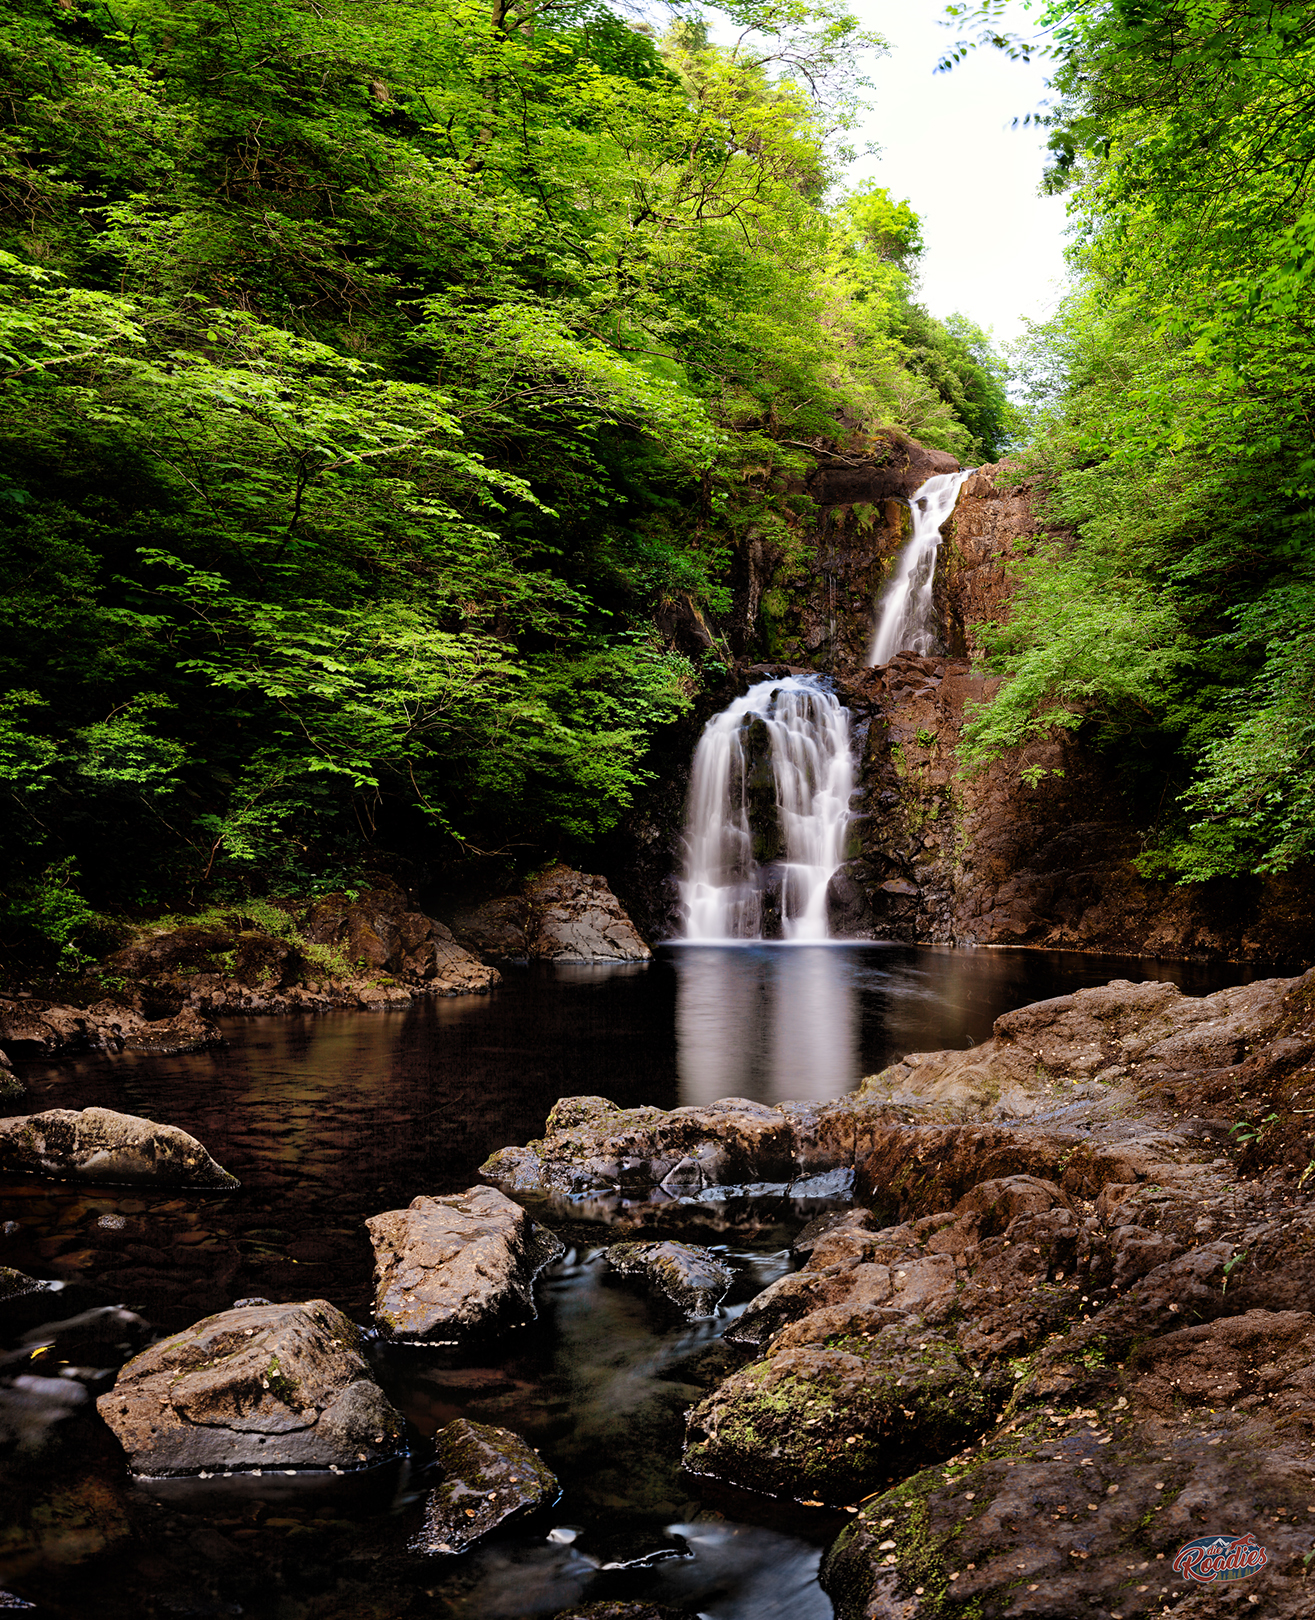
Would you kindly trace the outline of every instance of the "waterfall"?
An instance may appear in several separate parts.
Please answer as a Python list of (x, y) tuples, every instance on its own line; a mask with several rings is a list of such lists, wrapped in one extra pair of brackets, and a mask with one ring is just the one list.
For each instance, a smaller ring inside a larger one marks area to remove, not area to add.
[(761, 681), (707, 723), (694, 755), (687, 811), (686, 860), (681, 892), (686, 912), (687, 940), (757, 939), (779, 934), (789, 941), (828, 938), (827, 884), (844, 859), (849, 806), (855, 783), (846, 709), (816, 676)]
[(913, 536), (898, 558), (892, 579), (878, 607), (877, 624), (867, 663), (884, 664), (901, 651), (910, 650), (924, 655), (931, 652), (937, 638), (933, 602), (933, 581), (940, 529), (955, 505), (959, 489), (974, 468), (955, 473), (933, 475), (912, 495)]

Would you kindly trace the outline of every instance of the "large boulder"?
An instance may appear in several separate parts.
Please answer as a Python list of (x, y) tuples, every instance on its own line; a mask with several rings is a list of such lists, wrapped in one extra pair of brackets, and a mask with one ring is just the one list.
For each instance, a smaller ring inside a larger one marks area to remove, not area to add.
[(526, 884), (522, 892), (495, 898), (462, 911), (454, 919), (454, 931), (464, 944), (488, 961), (544, 960), (564, 963), (639, 962), (651, 960), (651, 952), (602, 876), (581, 873), (559, 863)]
[(898, 1615), (921, 1620), (944, 1614), (1135, 1615), (1196, 1608), (1173, 1564), (1178, 1550), (1194, 1540), (1252, 1538), (1265, 1552), (1239, 1584), (1238, 1605), (1280, 1620), (1302, 1620), (1311, 1612), (1306, 1567), (1311, 1538), (1310, 1448), (1315, 1434), (1315, 1320), (1308, 1311), (1252, 1311), (1221, 1321), (1195, 1325), (1142, 1339), (1125, 1364), (1087, 1352), (1085, 1363), (1067, 1359), (1076, 1345), (1057, 1343), (1042, 1377), (1025, 1380), (1004, 1421), (985, 1441), (867, 1501), (824, 1558), (821, 1577), (841, 1620)]
[(424, 1525), (414, 1545), (417, 1551), (435, 1554), (458, 1553), (507, 1521), (554, 1502), (561, 1493), (555, 1477), (529, 1443), (507, 1429), (458, 1419), (440, 1431), (435, 1440), (436, 1459), (446, 1477), (426, 1498)]
[(59, 1109), (0, 1121), (0, 1170), (9, 1173), (31, 1173), (69, 1180), (110, 1183), (149, 1182), (221, 1189), (237, 1188), (239, 1181), (215, 1162), (201, 1143), (179, 1128), (102, 1108), (88, 1108), (82, 1111)]
[(403, 1422), (379, 1389), (361, 1352), (360, 1333), (346, 1316), (322, 1299), (302, 1303), (247, 1305), (214, 1315), (143, 1352), (124, 1366), (113, 1389), (98, 1400), (98, 1409), (127, 1454), (133, 1473), (146, 1476), (301, 1470), (354, 1471), (395, 1458), (404, 1451)]
[(712, 1317), (734, 1278), (733, 1270), (705, 1248), (674, 1241), (646, 1242), (614, 1244), (605, 1252), (609, 1268), (620, 1276), (642, 1279), (650, 1291), (672, 1306), (689, 1320)]
[(501, 1331), (534, 1319), (533, 1282), (540, 1270), (565, 1252), (555, 1235), (532, 1221), (523, 1208), (492, 1187), (477, 1187), (442, 1197), (418, 1196), (407, 1209), (386, 1212), (366, 1220), (375, 1257), (375, 1318), (383, 1335), (394, 1340), (450, 1343)]
[(919, 1458), (948, 1455), (982, 1428), (990, 1407), (975, 1373), (951, 1341), (919, 1322), (888, 1313), (835, 1313), (803, 1342), (782, 1341), (768, 1356), (735, 1373), (690, 1412), (684, 1467), (693, 1474), (706, 1475), (761, 1492), (846, 1507)]
[(791, 1112), (743, 1098), (727, 1098), (703, 1108), (686, 1107), (668, 1111), (646, 1106), (622, 1111), (604, 1098), (560, 1099), (549, 1116), (545, 1138), (522, 1148), (501, 1149), (480, 1168), (482, 1176), (516, 1190), (576, 1194), (624, 1187), (633, 1191), (658, 1187), (671, 1195), (697, 1193), (709, 1187), (791, 1180), (800, 1170), (800, 1135)]
[(527, 896), (536, 922), (532, 953), (540, 959), (563, 962), (648, 961), (652, 955), (602, 876), (582, 874), (559, 864), (527, 886)]

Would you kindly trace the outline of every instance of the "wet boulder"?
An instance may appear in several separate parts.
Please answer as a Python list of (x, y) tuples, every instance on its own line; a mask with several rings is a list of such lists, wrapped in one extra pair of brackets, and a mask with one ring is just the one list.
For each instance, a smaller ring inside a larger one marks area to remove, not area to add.
[(528, 1442), (507, 1429), (458, 1419), (441, 1430), (435, 1440), (436, 1462), (444, 1469), (445, 1480), (426, 1497), (424, 1525), (414, 1545), (417, 1551), (434, 1554), (458, 1553), (502, 1524), (555, 1501), (561, 1493), (557, 1480)]
[[(638, 1191), (659, 1187), (669, 1196), (693, 1195), (709, 1187), (764, 1182), (788, 1182), (798, 1174), (798, 1137), (794, 1120), (783, 1111), (749, 1099), (730, 1098), (702, 1107), (617, 1109), (603, 1098), (561, 1099), (550, 1114), (546, 1138), (523, 1148), (502, 1148), (481, 1167), (481, 1174), (499, 1185), (574, 1195), (584, 1192), (623, 1188)], [(851, 1154), (854, 1131), (848, 1130)]]
[(915, 1320), (870, 1308), (819, 1313), (807, 1343), (788, 1343), (789, 1331), (774, 1341), (767, 1356), (734, 1374), (690, 1412), (684, 1457), (685, 1469), (764, 1493), (839, 1506), (851, 1505), (914, 1459), (947, 1456), (984, 1425), (990, 1408), (977, 1377), (952, 1342)]
[(30, 1328), (23, 1334), (20, 1348), (11, 1354), (14, 1359), (21, 1357), (30, 1371), (38, 1374), (62, 1365), (79, 1371), (117, 1367), (145, 1345), (153, 1335), (150, 1324), (137, 1314), (120, 1306), (100, 1306), (61, 1320), (50, 1321)]
[(643, 1279), (650, 1291), (664, 1300), (691, 1321), (712, 1316), (735, 1276), (732, 1270), (705, 1248), (672, 1241), (648, 1243), (624, 1243), (611, 1246), (605, 1254), (611, 1270), (623, 1277)]
[(375, 1319), (384, 1335), (395, 1340), (450, 1343), (505, 1330), (534, 1319), (533, 1282), (540, 1271), (566, 1251), (554, 1234), (532, 1221), (522, 1208), (493, 1187), (478, 1187), (443, 1197), (418, 1196), (408, 1208), (373, 1216), (366, 1222), (375, 1256)]
[(175, 1127), (102, 1108), (88, 1108), (81, 1111), (59, 1109), (0, 1121), (0, 1171), (43, 1175), (65, 1180), (111, 1183), (148, 1182), (230, 1190), (240, 1183), (219, 1165), (196, 1138)]
[(323, 1299), (301, 1303), (245, 1306), (214, 1315), (139, 1354), (122, 1369), (115, 1387), (97, 1401), (99, 1411), (123, 1448), (135, 1475), (154, 1476), (243, 1472), (319, 1470), (353, 1471), (397, 1457), (404, 1449), (402, 1419), (385, 1398), (362, 1355), (358, 1328)]

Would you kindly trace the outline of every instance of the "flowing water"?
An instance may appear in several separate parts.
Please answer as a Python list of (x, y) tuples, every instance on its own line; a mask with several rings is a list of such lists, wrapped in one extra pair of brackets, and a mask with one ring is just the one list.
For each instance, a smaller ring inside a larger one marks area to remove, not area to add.
[[(188, 1128), (243, 1182), (232, 1195), (0, 1179), (0, 1264), (66, 1282), (66, 1314), (98, 1302), (123, 1302), (170, 1331), (245, 1297), (326, 1298), (367, 1324), (372, 1262), (362, 1220), (417, 1196), (467, 1187), (491, 1149), (537, 1136), (556, 1097), (585, 1092), (668, 1107), (734, 1094), (768, 1100), (834, 1096), (901, 1054), (984, 1039), (1000, 1011), (1114, 977), (1169, 977), (1196, 994), (1257, 975), (1238, 969), (1041, 953), (837, 943), (666, 947), (648, 967), (511, 969), (491, 996), (417, 1002), (405, 1010), (227, 1021), (227, 1047), (178, 1057), (99, 1057), (27, 1068), (25, 1110), (100, 1104)], [(731, 1295), (717, 1320), (691, 1325), (665, 1320), (641, 1295), (608, 1282), (599, 1251), (620, 1234), (584, 1203), (558, 1227), (571, 1252), (540, 1281), (540, 1322), (477, 1356), (375, 1346), (377, 1376), (413, 1426), (414, 1470), (391, 1500), (307, 1504), (232, 1496), (144, 1509), (137, 1540), (115, 1555), (60, 1573), (2, 1580), (48, 1615), (127, 1620), (150, 1615), (246, 1615), (277, 1620), (537, 1620), (579, 1601), (646, 1598), (722, 1620), (826, 1620), (831, 1608), (815, 1582), (820, 1550), (838, 1527), (836, 1515), (709, 1490), (679, 1472), (683, 1412), (729, 1370), (731, 1353), (718, 1337), (733, 1313), (791, 1264), (789, 1243), (811, 1208), (780, 1197), (672, 1207), (662, 1232), (712, 1245), (737, 1271)], [(458, 1559), (421, 1558), (407, 1547), (418, 1526), (430, 1436), (458, 1414), (516, 1429), (535, 1443), (564, 1486), (558, 1505)], [(82, 1465), (106, 1478), (118, 1468), (107, 1446)]]
[(721, 941), (777, 936), (790, 940), (819, 940), (828, 937), (827, 888), (845, 853), (845, 836), (855, 779), (847, 712), (819, 677), (805, 676), (760, 682), (707, 723), (694, 755), (687, 808), (686, 861), (681, 890), (688, 940)]
[(903, 650), (925, 655), (932, 652), (938, 637), (933, 601), (933, 581), (941, 527), (953, 510), (960, 487), (974, 469), (932, 476), (911, 497), (913, 535), (897, 559), (892, 579), (878, 606), (876, 627), (867, 662), (871, 665), (883, 665)]

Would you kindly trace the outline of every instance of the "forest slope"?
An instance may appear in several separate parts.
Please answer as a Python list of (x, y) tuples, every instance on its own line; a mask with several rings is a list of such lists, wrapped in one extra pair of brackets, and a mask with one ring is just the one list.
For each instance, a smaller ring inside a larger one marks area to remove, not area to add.
[(877, 189), (835, 200), (867, 37), (840, 6), (730, 7), (744, 33), (734, 49), (711, 45), (701, 24), (678, 21), (661, 40), (590, 0), (430, 0), (417, 4), (18, 0), (0, 27), (0, 785), (0, 897), (7, 948), (81, 951), (101, 914), (142, 915), (245, 895), (331, 889), (404, 852), (416, 872), (483, 860), (487, 869), (586, 846), (619, 820), (640, 780), (651, 728), (685, 710), (707, 673), (659, 630), (666, 602), (685, 597), (712, 622), (729, 605), (731, 561), (748, 534), (788, 551), (813, 504), (799, 492), (823, 442), (859, 451), (877, 426), (894, 425), (964, 457), (993, 449), (1010, 413), (980, 332), (934, 322), (910, 300), (917, 216)]

